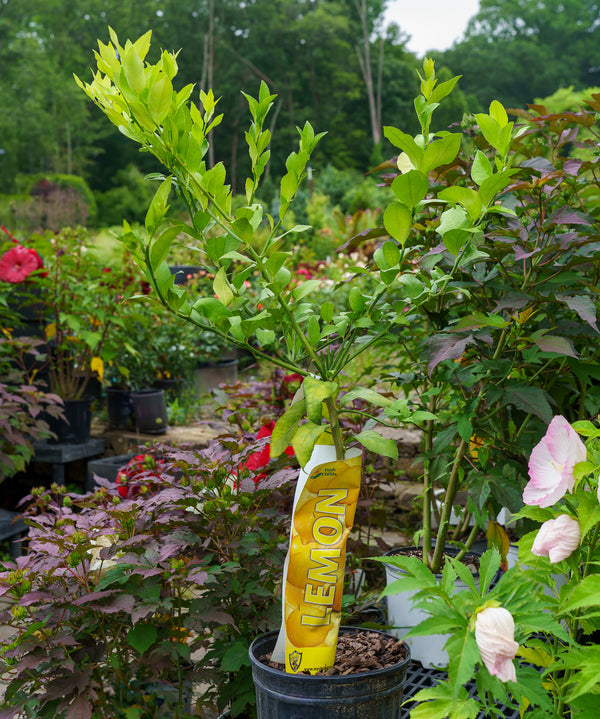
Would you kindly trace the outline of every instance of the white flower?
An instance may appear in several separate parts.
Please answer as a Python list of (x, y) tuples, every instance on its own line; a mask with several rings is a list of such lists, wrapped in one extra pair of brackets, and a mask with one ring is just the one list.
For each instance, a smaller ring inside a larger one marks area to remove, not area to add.
[(475, 629), (475, 638), (482, 659), (490, 674), (497, 677), (503, 682), (516, 681), (516, 673), (513, 660), (520, 645), (514, 640), (514, 621), (509, 611), (501, 607), (487, 607), (477, 614)]
[(538, 556), (547, 556), (552, 564), (567, 559), (579, 545), (581, 538), (581, 530), (578, 522), (564, 513), (557, 518), (543, 523), (537, 534), (532, 547), (532, 553)]

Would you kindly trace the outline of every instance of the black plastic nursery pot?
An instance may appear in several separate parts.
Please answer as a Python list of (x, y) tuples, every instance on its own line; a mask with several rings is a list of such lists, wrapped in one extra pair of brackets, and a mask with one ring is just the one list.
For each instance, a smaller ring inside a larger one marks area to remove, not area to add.
[(203, 268), (197, 265), (177, 265), (169, 267), (171, 273), (174, 277), (174, 281), (176, 285), (186, 284), (190, 276), (199, 273)]
[[(410, 660), (410, 653), (403, 661), (389, 667), (346, 675), (322, 676), (317, 675), (289, 674), (261, 662), (259, 658), (272, 653), (279, 632), (270, 632), (257, 638), (250, 646), (249, 653), (256, 693), (258, 719), (400, 719), (404, 684)], [(341, 627), (339, 632), (354, 633), (365, 631), (355, 627)]]
[(237, 382), (239, 361), (236, 357), (213, 362), (199, 362), (194, 371), (194, 385), (197, 396), (201, 397), (222, 384), (234, 384)]
[(109, 429), (124, 429), (128, 428), (132, 419), (132, 409), (131, 394), (130, 390), (117, 388), (106, 388), (106, 403)]
[(48, 444), (79, 444), (87, 442), (90, 439), (92, 414), (90, 398), (75, 400), (64, 400), (64, 418), (56, 418), (48, 415), (47, 418), (50, 430), (57, 436), (48, 440)]
[(168, 424), (166, 400), (164, 390), (149, 390), (132, 392), (131, 396), (135, 418), (136, 429), (138, 433), (147, 434), (162, 434), (166, 432), (168, 428)]

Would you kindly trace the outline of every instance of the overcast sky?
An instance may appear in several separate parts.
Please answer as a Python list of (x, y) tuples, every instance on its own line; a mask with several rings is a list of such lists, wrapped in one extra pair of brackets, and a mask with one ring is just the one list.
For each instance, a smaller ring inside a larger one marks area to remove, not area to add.
[(396, 23), (412, 37), (407, 44), (408, 49), (421, 57), (429, 50), (443, 50), (451, 46), (455, 40), (462, 36), (468, 21), (477, 12), (479, 5), (479, 0), (390, 0), (386, 16), (387, 20)]

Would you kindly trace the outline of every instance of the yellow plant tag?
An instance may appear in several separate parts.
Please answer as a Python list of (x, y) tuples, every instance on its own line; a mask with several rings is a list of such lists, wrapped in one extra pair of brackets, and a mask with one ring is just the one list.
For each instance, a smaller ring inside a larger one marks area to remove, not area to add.
[(284, 617), (286, 672), (293, 673), (308, 671), (314, 673), (334, 665), (341, 610), (347, 537), (353, 524), (360, 486), (362, 456), (318, 464), (312, 470), (294, 508), (290, 546), (284, 596)]

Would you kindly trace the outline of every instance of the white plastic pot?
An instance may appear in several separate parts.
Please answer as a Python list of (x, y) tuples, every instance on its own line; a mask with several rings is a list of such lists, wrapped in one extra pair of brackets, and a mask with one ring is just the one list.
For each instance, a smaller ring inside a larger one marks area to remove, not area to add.
[[(419, 661), (426, 668), (445, 668), (448, 664), (448, 655), (444, 647), (449, 635), (441, 634), (408, 637), (404, 636), (414, 627), (430, 615), (420, 609), (413, 607), (413, 598), (417, 590), (411, 590), (387, 596), (388, 624), (392, 627), (389, 631), (399, 638), (404, 640), (409, 646), (413, 660)], [(402, 578), (404, 573), (400, 568), (385, 564), (387, 585)], [(455, 583), (456, 590), (466, 590), (467, 586), (458, 578)], [(397, 549), (388, 551), (385, 556), (392, 556), (401, 552)], [(476, 586), (479, 586), (479, 574), (473, 576)], [(441, 575), (436, 575), (436, 579), (441, 579)]]

